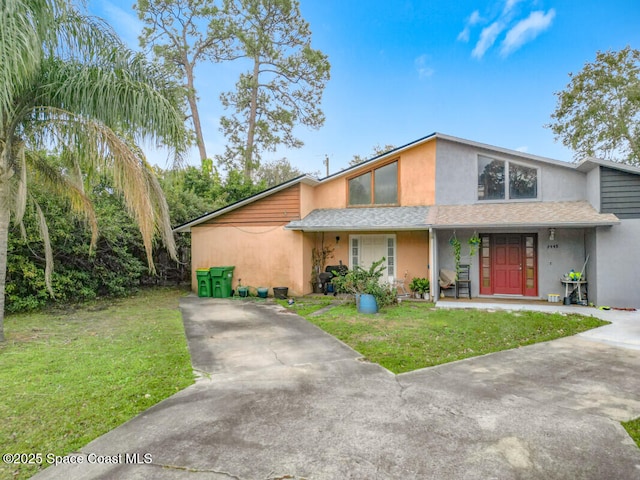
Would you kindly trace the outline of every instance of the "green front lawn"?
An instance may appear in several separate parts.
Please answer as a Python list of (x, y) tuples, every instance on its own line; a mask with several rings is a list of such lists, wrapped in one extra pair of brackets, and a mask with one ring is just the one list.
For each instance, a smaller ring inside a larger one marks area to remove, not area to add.
[(318, 316), (312, 313), (327, 304), (326, 297), (307, 297), (297, 300), (291, 308), (324, 330), (351, 346), (369, 360), (380, 364), (396, 374), (476, 356), (573, 335), (608, 323), (595, 318), (572, 314), (552, 314), (537, 312), (523, 312), (436, 309), (433, 304), (407, 301), (395, 306), (389, 306), (376, 315), (358, 314), (353, 303), (339, 304)]
[[(343, 303), (327, 297), (304, 297), (296, 300), (290, 307), (283, 300), (282, 305), (296, 312), (361, 353), (369, 360), (379, 364), (395, 373), (401, 373), (471, 357), (568, 336), (607, 324), (599, 319), (577, 315), (551, 314), (536, 312), (521, 312), (436, 309), (433, 304), (417, 302), (404, 302), (397, 306), (388, 307), (376, 315), (357, 314), (355, 304)], [(622, 424), (640, 448), (640, 418)], [(316, 313), (333, 302), (334, 307), (322, 313)]]
[[(77, 450), (95, 438), (123, 423), (153, 405), (193, 383), (193, 373), (178, 304), (179, 298), (188, 292), (175, 288), (156, 288), (143, 291), (137, 296), (125, 299), (100, 301), (82, 307), (8, 316), (5, 320), (6, 343), (0, 345), (0, 443), (2, 453), (36, 453), (62, 455)], [(37, 472), (38, 465), (9, 465), (0, 461), (0, 478), (28, 478)]]

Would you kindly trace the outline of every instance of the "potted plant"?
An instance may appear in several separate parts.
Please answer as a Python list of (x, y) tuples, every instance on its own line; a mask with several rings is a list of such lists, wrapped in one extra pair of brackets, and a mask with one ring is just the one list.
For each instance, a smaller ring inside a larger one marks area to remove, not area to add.
[(247, 286), (243, 286), (241, 283), (241, 279), (238, 279), (238, 284), (236, 290), (237, 291), (239, 296), (244, 298), (249, 296), (249, 287)]
[(409, 286), (410, 290), (414, 293), (415, 298), (421, 298), (421, 291), (420, 293), (421, 281), (422, 279), (418, 277), (413, 277)]
[(477, 233), (478, 232), (474, 232), (473, 236), (470, 237), (468, 241), (469, 247), (470, 245), (470, 250), (469, 254), (471, 257), (474, 256), (477, 251), (479, 246), (481, 243), (481, 239)]
[(430, 295), (430, 282), (428, 278), (424, 278), (420, 279), (419, 291), (423, 298), (428, 300)]
[(386, 267), (380, 265), (385, 261), (385, 257), (373, 263), (367, 271), (361, 267), (356, 266), (345, 275), (334, 277), (332, 280), (337, 292), (355, 295), (358, 311), (362, 313), (375, 313), (378, 309), (391, 304), (397, 300), (395, 289), (390, 288), (388, 284), (381, 284), (380, 280)]
[(430, 282), (428, 278), (424, 278), (414, 277), (411, 282), (410, 285), (411, 290), (414, 292), (415, 298), (423, 298), (428, 299), (430, 290)]

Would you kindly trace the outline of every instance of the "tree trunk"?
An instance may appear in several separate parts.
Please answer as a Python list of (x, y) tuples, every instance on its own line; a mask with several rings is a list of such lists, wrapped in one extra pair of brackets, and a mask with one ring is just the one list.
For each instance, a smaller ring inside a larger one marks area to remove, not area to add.
[(256, 127), (257, 106), (258, 96), (259, 74), (260, 62), (259, 58), (254, 58), (254, 65), (252, 83), (250, 105), (250, 111), (248, 121), (248, 127), (247, 140), (245, 152), (245, 158), (244, 173), (246, 178), (250, 180), (253, 174), (253, 155), (255, 131)]
[(196, 140), (199, 151), (201, 162), (201, 166), (208, 157), (206, 152), (197, 103), (196, 92), (194, 85), (194, 77), (192, 64), (185, 63), (185, 72), (187, 79), (187, 99), (189, 104), (196, 136)]
[(6, 152), (1, 152), (0, 155), (0, 342), (4, 342), (5, 338), (4, 333), (5, 288), (7, 263), (8, 237), (9, 233), (10, 211), (10, 205), (9, 201), (10, 195), (9, 175), (7, 169), (7, 165)]

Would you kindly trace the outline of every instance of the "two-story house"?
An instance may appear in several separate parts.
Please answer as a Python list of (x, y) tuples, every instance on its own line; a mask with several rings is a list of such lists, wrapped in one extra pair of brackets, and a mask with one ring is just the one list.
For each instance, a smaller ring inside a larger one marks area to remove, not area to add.
[[(461, 262), (471, 265), (471, 296), (544, 298), (551, 293), (564, 294), (561, 277), (571, 270), (584, 271), (590, 303), (640, 307), (640, 296), (635, 292), (640, 276), (640, 168), (591, 159), (576, 164), (563, 162), (436, 133), (323, 179), (302, 176), (176, 227), (177, 232), (191, 232), (193, 283), (195, 289), (197, 268), (234, 265), (234, 283), (256, 286), (286, 286), (294, 296), (312, 291), (312, 251), (326, 247), (333, 249), (333, 257), (326, 263), (367, 266), (384, 256), (387, 275), (398, 278), (428, 277), (436, 294), (440, 269), (454, 270), (453, 237), (461, 242)], [(481, 243), (472, 256), (470, 238), (479, 238)]]

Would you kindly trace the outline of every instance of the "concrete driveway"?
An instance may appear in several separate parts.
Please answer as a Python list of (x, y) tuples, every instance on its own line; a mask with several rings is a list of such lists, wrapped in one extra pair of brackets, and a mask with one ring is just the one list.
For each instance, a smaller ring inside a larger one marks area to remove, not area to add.
[(228, 300), (187, 297), (180, 302), (194, 366), (202, 374), (197, 383), (87, 445), (79, 454), (82, 464), (51, 467), (34, 477), (40, 479), (124, 478), (129, 479), (452, 479), (640, 479), (640, 451), (618, 422), (640, 417), (640, 350), (615, 346), (576, 336), (395, 376), (379, 366), (362, 361), (358, 353), (280, 306)]

